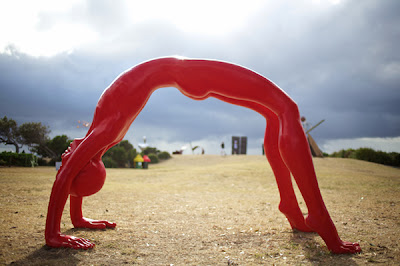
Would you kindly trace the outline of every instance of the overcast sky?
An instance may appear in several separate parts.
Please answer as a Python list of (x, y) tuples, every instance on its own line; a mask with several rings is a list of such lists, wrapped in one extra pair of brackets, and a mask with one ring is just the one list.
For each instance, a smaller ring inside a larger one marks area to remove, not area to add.
[[(325, 118), (325, 122), (311, 133), (322, 150), (329, 153), (345, 148), (371, 147), (375, 149), (400, 152), (400, 54), (399, 50), (400, 32), (400, 1), (378, 0), (347, 1), (343, 0), (243, 1), (224, 0), (180, 1), (118, 1), (114, 0), (70, 1), (0, 1), (0, 115), (14, 119), (20, 124), (26, 122), (41, 122), (50, 127), (52, 137), (62, 134), (75, 138), (84, 136), (87, 129), (78, 126), (78, 120), (90, 122), (97, 102), (103, 90), (123, 71), (145, 60), (161, 56), (180, 55), (188, 57), (224, 60), (245, 66), (267, 77), (283, 89), (298, 103), (301, 113), (312, 126)], [(206, 153), (220, 153), (220, 143), (224, 141), (230, 153), (231, 136), (248, 136), (249, 154), (260, 154), (266, 121), (258, 114), (250, 110), (213, 99), (198, 102), (182, 96), (176, 88), (164, 88), (155, 92), (125, 137), (136, 147), (145, 135), (150, 145), (171, 152), (191, 143), (203, 147)], [(13, 146), (6, 147), (13, 151)]]

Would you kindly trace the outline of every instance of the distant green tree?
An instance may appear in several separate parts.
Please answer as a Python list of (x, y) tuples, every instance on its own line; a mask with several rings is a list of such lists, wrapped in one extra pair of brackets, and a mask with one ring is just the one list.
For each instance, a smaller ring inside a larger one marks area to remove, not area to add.
[(142, 157), (144, 155), (154, 154), (158, 154), (160, 151), (156, 149), (158, 148), (152, 147), (146, 147), (141, 153)]
[(386, 165), (393, 165), (394, 163), (391, 155), (385, 152), (381, 151), (376, 151), (370, 148), (361, 148), (357, 150), (356, 151), (356, 158), (360, 160), (364, 160), (366, 161), (373, 162)]
[(12, 119), (8, 119), (5, 115), (0, 121), (0, 143), (2, 143), (6, 145), (14, 145), (16, 153), (19, 153), (19, 149), (22, 148), (22, 139), (18, 131), (18, 127), (16, 121)]
[(37, 146), (33, 148), (33, 151), (42, 156), (51, 158), (54, 161), (59, 161), (61, 160), (61, 156), (64, 152), (69, 146), (72, 140), (69, 139), (68, 136), (64, 135), (59, 135), (57, 136), (56, 136), (52, 139), (47, 139), (45, 143), (42, 143)]
[(108, 150), (104, 155), (102, 159), (106, 167), (117, 167), (121, 168), (128, 167), (132, 167), (133, 165), (133, 160), (137, 153), (132, 144), (127, 140), (123, 140), (118, 144)]
[(48, 138), (48, 134), (50, 133), (50, 129), (46, 126), (44, 124), (43, 126), (41, 122), (29, 122), (21, 125), (18, 129), (19, 135), (21, 136), (23, 145), (24, 144), (31, 148), (42, 144), (43, 145), (47, 142)]
[(9, 145), (14, 145), (16, 149), (16, 153), (19, 153), (19, 149), (24, 145), (26, 145), (31, 149), (45, 143), (48, 139), (48, 135), (50, 131), (48, 127), (43, 125), (39, 122), (33, 122), (25, 123), (19, 126), (17, 124), (15, 120), (9, 119), (5, 116), (0, 120), (0, 142)]
[[(141, 153), (141, 155), (147, 155), (150, 159), (152, 164), (153, 163), (158, 163), (160, 159), (161, 160), (165, 160), (171, 158), (170, 154), (169, 153), (165, 151), (161, 151), (154, 147), (146, 147)], [(198, 146), (194, 147), (197, 148)]]
[(127, 161), (127, 155), (126, 151), (123, 147), (117, 146), (115, 147), (113, 147), (111, 153), (112, 151), (112, 158), (117, 164), (119, 168), (123, 168), (126, 167)]
[(129, 167), (133, 167), (133, 160), (137, 154), (136, 149), (134, 149), (133, 145), (127, 140), (123, 140), (118, 144), (119, 146), (124, 148), (126, 152), (126, 157), (127, 163)]
[(105, 167), (108, 168), (118, 168), (118, 166), (116, 162), (110, 157), (108, 156), (105, 157), (103, 156), (102, 160)]
[(47, 143), (48, 148), (50, 149), (56, 153), (58, 158), (61, 159), (61, 155), (67, 150), (69, 146), (72, 141), (68, 136), (64, 135), (59, 135), (57, 136), (56, 136), (51, 140)]
[(149, 154), (148, 155), (149, 159), (150, 159), (152, 164), (159, 163), (159, 159), (157, 155), (152, 153), (151, 153)]
[[(133, 167), (133, 161), (137, 154), (136, 150), (131, 143), (127, 140), (123, 140), (118, 144), (108, 150), (104, 155), (102, 159), (104, 164), (108, 168), (116, 168)], [(154, 147), (148, 147), (141, 152), (141, 156), (146, 155), (151, 159), (151, 163), (158, 163), (159, 159), (164, 160), (170, 158), (169, 152), (161, 152)]]
[(392, 159), (393, 163), (392, 165), (399, 167), (400, 167), (400, 153), (392, 152), (390, 153), (389, 153)]
[(133, 150), (134, 148), (132, 144), (127, 140), (123, 140), (118, 144), (117, 144), (118, 146), (123, 147), (126, 151)]
[(333, 153), (329, 156), (334, 157), (345, 158), (349, 158), (367, 161), (381, 164), (394, 166), (399, 167), (400, 165), (400, 154), (395, 152), (388, 153), (381, 151), (376, 151), (370, 148), (360, 148), (355, 150), (353, 149), (342, 150)]
[(164, 151), (158, 154), (158, 158), (161, 160), (166, 160), (171, 158), (171, 156), (168, 152)]

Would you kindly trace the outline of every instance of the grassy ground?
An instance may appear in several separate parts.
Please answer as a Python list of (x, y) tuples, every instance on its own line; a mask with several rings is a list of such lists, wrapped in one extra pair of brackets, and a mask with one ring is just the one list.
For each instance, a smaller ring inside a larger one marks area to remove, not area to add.
[[(61, 226), (62, 232), (91, 239), (97, 246), (89, 251), (47, 248), (44, 244), (44, 229), (49, 195), (56, 172), (53, 168), (0, 168), (0, 264), (31, 265), (54, 264), (83, 265), (114, 265), (135, 263), (145, 265), (234, 265), (281, 264), (362, 265), (370, 263), (381, 263), (387, 265), (400, 265), (400, 169), (393, 168), (356, 160), (331, 158), (315, 159), (315, 165), (321, 190), (327, 206), (342, 238), (349, 241), (359, 241), (363, 250), (359, 255), (333, 255), (328, 252), (323, 242), (316, 234), (292, 232), (284, 216), (277, 210), (279, 195), (272, 172), (265, 158), (261, 156), (200, 156), (177, 156), (167, 162), (150, 166), (149, 170), (129, 169), (108, 169), (106, 183), (100, 192), (84, 200), (84, 215), (89, 218), (110, 220), (118, 223), (117, 229), (92, 231), (72, 228), (69, 218), (69, 204), (65, 208)], [(306, 212), (305, 203), (299, 198), (301, 208)]]

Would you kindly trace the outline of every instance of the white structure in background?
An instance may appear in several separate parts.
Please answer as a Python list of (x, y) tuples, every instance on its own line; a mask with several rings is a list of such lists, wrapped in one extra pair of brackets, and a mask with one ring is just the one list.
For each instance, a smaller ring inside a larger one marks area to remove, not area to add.
[(302, 124), (308, 141), (311, 152), (313, 157), (323, 157), (323, 153), (320, 149), (315, 141), (309, 133), (326, 120), (324, 119), (322, 120), (315, 125), (310, 128), (310, 124), (307, 122), (305, 117), (303, 116), (302, 115), (301, 120)]
[(142, 151), (148, 147), (149, 146), (146, 142), (147, 138), (146, 140), (146, 136), (143, 136), (143, 143), (139, 143), (138, 145), (141, 150)]

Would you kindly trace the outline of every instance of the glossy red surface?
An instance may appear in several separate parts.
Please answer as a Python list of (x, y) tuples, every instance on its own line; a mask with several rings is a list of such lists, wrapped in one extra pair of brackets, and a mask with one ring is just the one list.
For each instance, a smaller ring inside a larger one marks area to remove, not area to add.
[[(323, 239), (330, 250), (335, 253), (354, 253), (362, 251), (359, 244), (341, 240), (326, 208), (320, 192), (307, 140), (301, 124), (298, 106), (283, 90), (264, 77), (246, 68), (230, 63), (210, 60), (186, 59), (170, 57), (155, 59), (142, 63), (123, 73), (104, 91), (98, 102), (90, 129), (84, 138), (74, 140), (69, 148), (63, 156), (62, 167), (58, 172), (52, 190), (48, 208), (45, 235), (47, 245), (53, 247), (69, 247), (79, 249), (86, 249), (94, 247), (93, 243), (85, 239), (60, 234), (60, 221), (67, 198), (71, 194), (71, 218), (75, 227), (96, 228), (113, 228), (117, 224), (102, 220), (98, 221), (84, 218), (82, 214), (82, 197), (96, 193), (102, 186), (105, 179), (105, 170), (100, 158), (108, 149), (122, 140), (134, 120), (143, 108), (154, 90), (164, 87), (177, 87), (181, 93), (194, 100), (201, 100), (211, 97), (233, 104), (252, 109), (265, 117), (267, 122), (264, 144), (266, 155), (275, 175), (281, 198), (279, 209), (284, 213), (293, 229), (308, 232), (317, 232)], [(292, 185), (291, 174), (294, 178), (308, 207), (308, 215), (305, 219), (301, 212)]]

